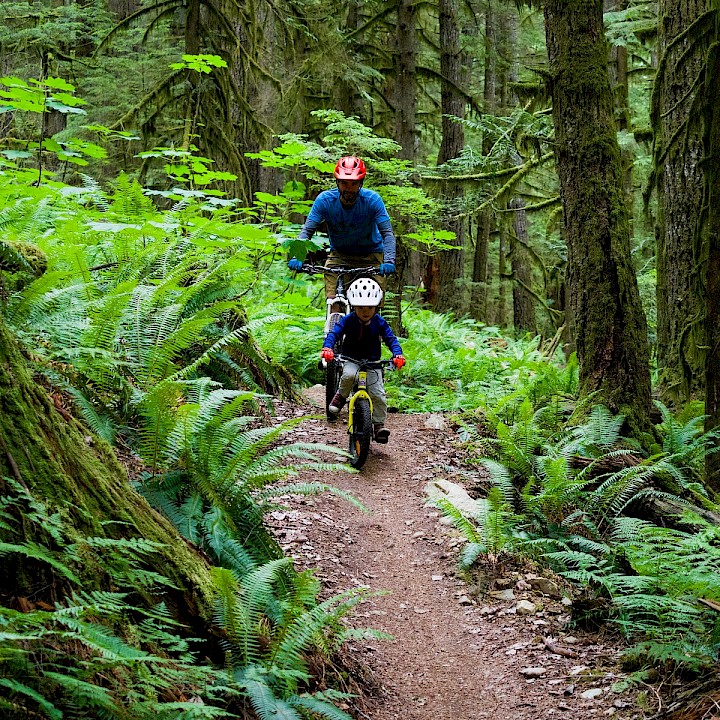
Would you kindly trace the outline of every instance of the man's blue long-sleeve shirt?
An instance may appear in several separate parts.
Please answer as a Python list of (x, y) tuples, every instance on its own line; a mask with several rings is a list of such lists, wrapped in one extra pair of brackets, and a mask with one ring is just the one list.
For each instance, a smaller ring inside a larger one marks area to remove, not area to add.
[(362, 188), (355, 203), (349, 208), (342, 207), (339, 190), (335, 188), (321, 193), (315, 200), (298, 237), (302, 240), (310, 239), (323, 221), (326, 222), (331, 249), (343, 254), (354, 255), (363, 255), (382, 251), (385, 263), (394, 263), (396, 254), (396, 242), (390, 219), (381, 197), (374, 191)]

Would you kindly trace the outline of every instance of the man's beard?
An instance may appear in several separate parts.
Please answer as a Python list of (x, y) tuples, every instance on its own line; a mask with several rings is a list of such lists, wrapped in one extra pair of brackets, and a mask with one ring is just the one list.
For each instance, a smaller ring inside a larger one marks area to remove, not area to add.
[(359, 190), (354, 192), (350, 191), (344, 191), (340, 192), (340, 197), (342, 205), (350, 206), (354, 205), (359, 195)]

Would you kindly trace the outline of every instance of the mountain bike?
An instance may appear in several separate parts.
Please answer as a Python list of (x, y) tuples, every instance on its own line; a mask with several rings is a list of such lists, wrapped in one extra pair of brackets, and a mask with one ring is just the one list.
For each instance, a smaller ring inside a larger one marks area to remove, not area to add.
[(350, 464), (356, 469), (360, 469), (366, 461), (369, 453), (371, 441), (373, 437), (372, 414), (373, 410), (372, 401), (367, 389), (367, 370), (374, 369), (382, 371), (387, 367), (394, 369), (393, 359), (376, 361), (360, 360), (337, 354), (334, 361), (337, 367), (337, 382), (339, 382), (345, 362), (353, 362), (359, 366), (351, 394), (348, 400), (348, 424), (349, 452), (351, 456)]
[[(324, 331), (325, 337), (333, 329), (335, 325), (342, 317), (350, 312), (351, 306), (345, 294), (345, 285), (360, 277), (371, 277), (379, 274), (376, 268), (371, 267), (353, 268), (328, 268), (321, 265), (303, 264), (300, 271), (309, 274), (337, 275), (337, 287), (335, 296), (326, 299), (327, 310)], [(330, 361), (321, 360), (321, 365), (325, 372), (325, 408), (328, 421), (336, 421), (336, 416), (329, 411), (328, 407), (338, 388), (340, 378), (342, 374), (342, 368), (337, 360), (341, 349), (339, 341), (333, 349), (336, 358)]]

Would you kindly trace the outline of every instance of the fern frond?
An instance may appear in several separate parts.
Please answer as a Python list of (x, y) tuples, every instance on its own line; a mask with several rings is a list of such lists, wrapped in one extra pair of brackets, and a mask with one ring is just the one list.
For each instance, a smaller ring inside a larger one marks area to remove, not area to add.
[(330, 703), (316, 698), (311, 695), (308, 694), (304, 695), (294, 695), (288, 699), (288, 704), (293, 707), (302, 709), (312, 714), (328, 720), (352, 720), (352, 716), (346, 713)]
[(24, 696), (34, 701), (51, 720), (62, 720), (63, 714), (53, 703), (35, 690), (27, 685), (18, 681), (7, 678), (0, 677), (0, 687), (4, 687), (11, 692)]

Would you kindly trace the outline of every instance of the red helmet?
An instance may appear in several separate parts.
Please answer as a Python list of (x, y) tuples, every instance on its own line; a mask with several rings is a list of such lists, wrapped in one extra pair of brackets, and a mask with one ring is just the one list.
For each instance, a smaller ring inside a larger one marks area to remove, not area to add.
[(339, 159), (336, 165), (334, 173), (335, 178), (341, 180), (364, 180), (366, 173), (366, 168), (364, 162), (360, 159), (354, 156), (347, 156)]

